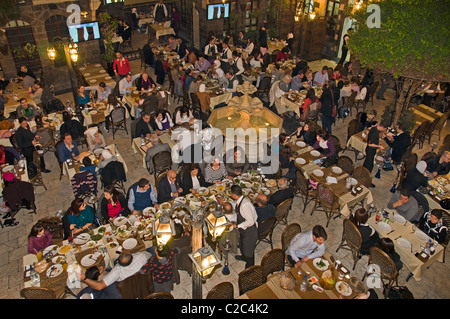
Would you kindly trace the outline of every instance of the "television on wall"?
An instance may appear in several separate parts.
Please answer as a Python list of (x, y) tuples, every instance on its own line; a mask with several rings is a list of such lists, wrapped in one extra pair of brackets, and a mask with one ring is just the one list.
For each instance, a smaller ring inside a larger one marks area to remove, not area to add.
[(77, 43), (82, 42), (98, 39), (100, 38), (100, 31), (98, 22), (94, 21), (95, 22), (90, 22), (68, 26), (69, 33), (73, 41), (73, 42)]
[(229, 16), (229, 3), (224, 3), (226, 4), (218, 4), (208, 5), (208, 11), (207, 9), (208, 15), (208, 20), (218, 19), (223, 18), (228, 18)]

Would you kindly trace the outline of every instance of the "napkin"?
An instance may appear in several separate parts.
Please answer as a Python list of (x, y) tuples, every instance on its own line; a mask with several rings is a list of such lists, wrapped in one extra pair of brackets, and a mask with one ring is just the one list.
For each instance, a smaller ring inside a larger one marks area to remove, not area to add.
[(327, 183), (333, 184), (337, 184), (337, 179), (335, 177), (329, 176), (326, 178)]

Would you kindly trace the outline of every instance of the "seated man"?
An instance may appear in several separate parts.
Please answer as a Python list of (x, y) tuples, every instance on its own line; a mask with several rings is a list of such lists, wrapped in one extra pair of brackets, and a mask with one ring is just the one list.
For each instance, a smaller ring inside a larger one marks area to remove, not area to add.
[(73, 158), (78, 161), (81, 161), (82, 157), (89, 156), (89, 152), (84, 152), (80, 153), (78, 149), (77, 144), (74, 140), (73, 142), (72, 136), (68, 133), (66, 133), (63, 137), (63, 143), (60, 144), (58, 151), (58, 156), (61, 163), (63, 163), (69, 159)]
[(35, 106), (28, 103), (26, 98), (23, 98), (19, 100), (20, 104), (17, 108), (16, 110), (18, 118), (23, 117), (24, 117), (29, 121), (34, 120), (35, 116), (39, 113), (37, 108)]
[(147, 149), (146, 153), (145, 158), (150, 175), (154, 173), (153, 161), (152, 160), (155, 155), (162, 152), (167, 151), (171, 152), (171, 150), (170, 146), (166, 143), (161, 143), (159, 139), (156, 134), (151, 134), (150, 137), (150, 141), (151, 145), (147, 144), (147, 146), (151, 146)]
[(271, 217), (275, 217), (275, 213), (276, 213), (275, 207), (271, 204), (268, 203), (268, 199), (267, 195), (263, 194), (259, 194), (256, 199), (256, 211), (258, 216), (257, 221), (258, 224), (265, 220), (266, 219)]
[(314, 77), (313, 83), (315, 86), (319, 86), (321, 87), (329, 81), (328, 74), (328, 67), (326, 66), (325, 65), (319, 73), (319, 71), (317, 72), (316, 73)]
[(134, 80), (135, 80), (141, 76), (141, 74), (139, 73), (132, 76), (131, 73), (127, 73), (124, 78), (119, 81), (119, 94), (121, 95), (125, 95), (132, 92), (132, 89), (134, 85)]
[(161, 179), (157, 187), (158, 189), (158, 203), (163, 203), (176, 198), (182, 194), (183, 194), (183, 189), (180, 188), (181, 182), (180, 176), (173, 170), (169, 170), (166, 176)]
[(278, 180), (278, 190), (270, 196), (269, 202), (268, 203), (274, 205), (272, 206), (276, 207), (281, 203), (287, 199), (292, 198), (294, 197), (293, 188), (288, 185), (288, 180), (284, 177), (283, 177)]
[(141, 136), (146, 137), (150, 137), (157, 129), (156, 123), (155, 122), (153, 127), (154, 118), (152, 122), (151, 114), (147, 113), (148, 112), (143, 112), (141, 117), (138, 121), (136, 125), (136, 127), (135, 136), (139, 137)]
[(114, 284), (114, 283), (122, 281), (129, 277), (130, 277), (139, 272), (142, 266), (146, 264), (151, 255), (149, 252), (143, 251), (133, 254), (126, 252), (122, 252), (118, 258), (118, 262), (112, 269), (103, 279), (102, 281), (93, 280), (86, 277), (85, 273), (81, 272), (80, 276), (80, 280), (85, 283), (91, 288), (100, 291)]
[(197, 60), (195, 63), (195, 67), (197, 71), (202, 72), (206, 72), (207, 70), (211, 65), (211, 64), (208, 60), (203, 57), (205, 56), (199, 56), (198, 62)]
[(426, 169), (427, 165), (425, 161), (419, 161), (416, 166), (416, 167), (411, 169), (406, 172), (406, 176), (403, 181), (402, 186), (402, 188), (408, 188), (412, 193), (412, 191), (416, 191), (419, 187), (426, 187), (428, 183), (428, 179), (426, 175)]
[(320, 225), (315, 225), (312, 230), (305, 233), (300, 233), (295, 236), (291, 241), (286, 251), (288, 261), (293, 267), (297, 268), (301, 266), (303, 262), (319, 257), (323, 256), (325, 252), (325, 247), (324, 243), (327, 238), (327, 234), (324, 228)]
[(420, 220), (419, 211), (419, 206), (417, 200), (411, 196), (411, 192), (407, 188), (403, 188), (401, 192), (394, 193), (390, 200), (388, 204), (388, 209), (394, 209), (407, 220), (411, 222), (416, 222)]
[[(80, 291), (77, 296), (77, 299), (81, 299), (84, 294), (91, 294), (93, 299), (122, 299), (122, 296), (120, 292), (117, 288), (115, 282), (101, 290), (97, 290), (92, 288), (88, 286)], [(86, 278), (93, 281), (98, 281), (99, 276), (103, 274), (104, 270), (105, 270), (103, 266), (92, 266), (86, 270), (85, 275)]]
[(128, 194), (128, 207), (132, 214), (137, 214), (138, 212), (142, 212), (145, 208), (150, 207), (155, 207), (155, 209), (159, 209), (159, 207), (154, 188), (152, 186), (148, 180), (142, 177), (138, 182), (138, 183), (130, 187)]
[(444, 151), (441, 156), (430, 157), (430, 158), (426, 160), (427, 166), (428, 177), (432, 179), (439, 175), (445, 175), (449, 173), (450, 169), (450, 151)]
[(300, 71), (297, 75), (292, 78), (290, 89), (293, 90), (299, 91), (303, 89), (303, 84), (302, 86), (304, 74), (303, 71)]
[(441, 209), (434, 209), (429, 212), (425, 213), (419, 222), (418, 228), (428, 235), (430, 237), (436, 241), (441, 244), (445, 242), (447, 237), (447, 227), (443, 223), (442, 216), (446, 212)]

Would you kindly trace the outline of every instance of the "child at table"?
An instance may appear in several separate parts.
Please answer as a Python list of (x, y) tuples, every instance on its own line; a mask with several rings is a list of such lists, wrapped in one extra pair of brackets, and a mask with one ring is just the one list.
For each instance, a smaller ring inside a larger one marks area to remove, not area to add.
[(52, 239), (52, 235), (49, 230), (44, 228), (42, 224), (38, 222), (32, 228), (28, 237), (28, 252), (32, 254), (36, 254), (40, 251), (53, 244)]
[(419, 222), (418, 228), (428, 235), (430, 237), (436, 241), (441, 244), (445, 242), (447, 238), (447, 227), (443, 223), (442, 217), (445, 212), (441, 209), (434, 209), (429, 212), (425, 213), (422, 217)]

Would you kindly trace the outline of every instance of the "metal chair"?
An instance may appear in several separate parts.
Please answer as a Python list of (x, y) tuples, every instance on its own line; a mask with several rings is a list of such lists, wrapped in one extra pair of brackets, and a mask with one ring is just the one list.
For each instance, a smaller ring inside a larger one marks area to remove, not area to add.
[(314, 206), (311, 212), (311, 216), (315, 212), (317, 208), (321, 208), (326, 215), (327, 221), (326, 227), (328, 227), (329, 222), (336, 213), (339, 217), (339, 204), (338, 199), (327, 185), (319, 183), (317, 187), (317, 195)]
[[(379, 266), (380, 270), (380, 277), (382, 281), (385, 288), (383, 293), (384, 293), (385, 298), (387, 293), (393, 285), (395, 281), (398, 286), (398, 276), (399, 274), (397, 270), (393, 261), (387, 254), (377, 247), (371, 247), (369, 256), (368, 265), (375, 264)], [(365, 277), (370, 274), (366, 272), (363, 277), (362, 281), (364, 281)], [(386, 285), (384, 282), (384, 279), (388, 281)]]
[(341, 248), (348, 250), (352, 252), (354, 262), (353, 267), (354, 271), (356, 264), (361, 257), (360, 248), (361, 250), (362, 239), (361, 235), (358, 229), (353, 222), (348, 219), (344, 219), (343, 224), (343, 231), (342, 238), (341, 242), (336, 251), (337, 252)]
[(171, 154), (169, 151), (165, 151), (154, 155), (152, 158), (153, 165), (154, 169), (154, 173), (155, 179), (157, 178), (158, 174), (168, 171), (172, 166), (172, 159)]
[(20, 296), (25, 299), (57, 299), (57, 297), (54, 291), (47, 288), (37, 287), (29, 287), (27, 288), (23, 288), (20, 292)]
[(275, 218), (276, 216), (276, 222), (275, 226), (276, 226), (281, 222), (283, 222), (286, 226), (287, 224), (287, 218), (291, 208), (293, 200), (293, 198), (289, 198), (280, 203), (276, 208), (276, 213)]
[(368, 169), (362, 166), (360, 166), (355, 168), (352, 175), (359, 183), (363, 185), (367, 188), (369, 188), (372, 183), (372, 176)]
[(275, 272), (282, 271), (284, 271), (285, 263), (285, 254), (283, 250), (278, 248), (277, 249), (273, 249), (266, 253), (263, 257), (261, 261), (261, 265), (264, 271), (264, 275), (267, 279), (267, 276)]
[(316, 125), (319, 118), (320, 113), (321, 105), (319, 102), (316, 102), (309, 104), (306, 111), (308, 115), (307, 118), (307, 120), (315, 121)]
[(239, 272), (238, 278), (239, 294), (241, 295), (264, 284), (266, 281), (266, 277), (264, 277), (264, 270), (262, 266), (258, 265), (254, 265), (247, 268), (240, 273)]
[(33, 164), (36, 168), (36, 175), (31, 178), (30, 179), (30, 184), (31, 182), (34, 187), (40, 186), (43, 186), (46, 191), (47, 189), (43, 181), (41, 169), (41, 161), (40, 156), (37, 151), (34, 151), (33, 154)]
[(48, 217), (44, 217), (37, 222), (44, 226), (44, 228), (49, 230), (52, 235), (53, 244), (60, 240), (62, 241), (64, 237), (64, 230), (62, 222), (62, 219), (54, 216), (50, 216)]
[(303, 202), (304, 207), (303, 209), (303, 213), (305, 213), (306, 207), (310, 201), (314, 200), (314, 199), (316, 195), (316, 190), (312, 189), (311, 185), (303, 174), (301, 170), (297, 170), (296, 173), (296, 183), (294, 187), (294, 193), (295, 195), (299, 194)]
[(55, 133), (54, 129), (46, 127), (42, 127), (44, 128), (40, 128), (36, 131), (36, 135), (40, 136), (39, 137), (39, 143), (42, 147), (43, 154), (47, 153), (49, 151), (54, 151), (55, 149), (55, 142), (54, 133)]
[(255, 247), (261, 242), (265, 242), (270, 244), (271, 245), (271, 249), (273, 249), (273, 243), (272, 239), (273, 231), (275, 227), (277, 221), (276, 217), (271, 217), (262, 221), (258, 226), (258, 239), (256, 244)]
[(167, 299), (169, 300), (174, 299), (173, 295), (167, 292), (155, 292), (145, 297), (144, 299)]
[[(450, 229), (450, 214), (445, 210), (443, 210), (442, 217), (443, 224), (448, 228), (446, 229)], [(443, 263), (445, 263), (445, 252), (449, 243), (450, 239), (450, 233), (448, 230), (446, 240), (442, 243), (441, 244), (443, 247)]]
[(114, 108), (111, 112), (108, 119), (110, 127), (112, 130), (113, 135), (113, 139), (115, 139), (115, 133), (119, 130), (124, 130), (128, 136), (128, 131), (126, 123), (126, 111), (125, 107), (121, 106), (118, 107)]
[(228, 282), (223, 282), (218, 284), (211, 289), (207, 295), (205, 299), (234, 299), (234, 288), (232, 283)]
[(352, 160), (349, 157), (345, 156), (340, 156), (337, 161), (336, 166), (342, 169), (342, 171), (350, 175), (352, 175), (354, 170), (354, 164)]

